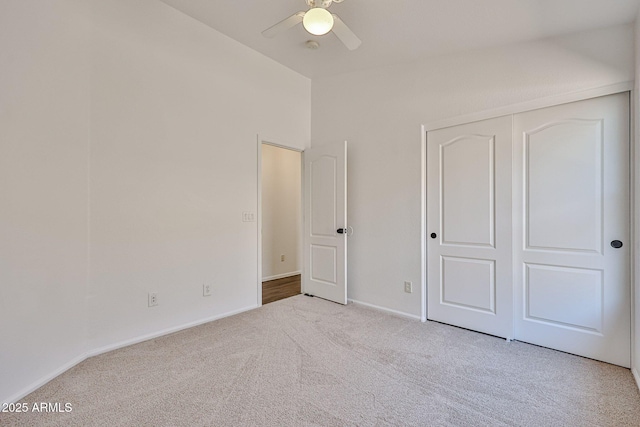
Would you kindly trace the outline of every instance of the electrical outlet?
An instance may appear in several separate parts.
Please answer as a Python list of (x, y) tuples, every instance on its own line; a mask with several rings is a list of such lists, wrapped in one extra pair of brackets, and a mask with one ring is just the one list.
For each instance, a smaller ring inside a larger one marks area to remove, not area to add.
[(203, 296), (211, 296), (211, 285), (207, 284), (203, 284)]
[(406, 293), (412, 293), (412, 282), (408, 281), (405, 281), (404, 284), (404, 289)]
[(158, 297), (157, 293), (153, 292), (150, 292), (148, 295), (148, 305), (149, 307), (153, 307), (158, 305)]
[(255, 214), (252, 212), (246, 211), (242, 213), (242, 221), (245, 222), (255, 222)]
[(280, 261), (283, 262), (285, 261), (285, 256), (283, 253), (280, 258)]

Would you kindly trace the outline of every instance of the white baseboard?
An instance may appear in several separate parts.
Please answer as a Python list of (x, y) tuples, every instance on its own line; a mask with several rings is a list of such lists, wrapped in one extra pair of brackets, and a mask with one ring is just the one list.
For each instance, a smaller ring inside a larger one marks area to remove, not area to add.
[(417, 315), (414, 315), (407, 313), (391, 309), (375, 305), (352, 299), (348, 299), (347, 301), (355, 304), (364, 306), (389, 313), (403, 317), (408, 318), (415, 320), (421, 320), (421, 316)]
[(94, 349), (87, 352), (87, 358), (95, 356), (115, 350), (132, 345), (173, 333), (223, 318), (228, 317), (257, 308), (257, 304), (240, 309), (188, 323), (177, 326), (123, 341)]
[(640, 390), (640, 375), (637, 368), (632, 368), (631, 370), (634, 377), (639, 390)]
[(15, 403), (42, 386), (63, 373), (89, 358), (105, 353), (142, 342), (203, 324), (223, 318), (249, 311), (258, 307), (257, 305), (253, 305), (247, 307), (191, 322), (134, 338), (88, 351), (73, 359), (51, 373), (43, 377), (1, 403)]
[(263, 282), (268, 281), (274, 280), (282, 278), (289, 277), (302, 274), (301, 273), (301, 271), (294, 271), (296, 272), (291, 272), (270, 276), (261, 278)]
[(18, 392), (4, 400), (0, 400), (1, 403), (15, 403), (34, 391), (41, 387), (53, 379), (80, 363), (86, 359), (86, 354), (81, 354), (81, 355), (73, 359), (52, 372), (44, 376)]

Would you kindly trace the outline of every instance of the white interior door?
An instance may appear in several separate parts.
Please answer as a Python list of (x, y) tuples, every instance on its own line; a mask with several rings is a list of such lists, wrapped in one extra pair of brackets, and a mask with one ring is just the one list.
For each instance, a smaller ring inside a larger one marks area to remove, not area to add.
[[(629, 202), (629, 96), (624, 93), (514, 115), (514, 279), (516, 284), (515, 333), (518, 340), (553, 348), (627, 367), (630, 363)], [(622, 241), (623, 247), (613, 248), (611, 241)]]
[(513, 322), (511, 220), (512, 213), (511, 200), (511, 116), (497, 118), (433, 131), (427, 134), (427, 185), (428, 319), (434, 320), (507, 338), (513, 337)]
[(343, 304), (347, 304), (347, 243), (346, 239), (347, 217), (346, 207), (347, 185), (346, 179), (347, 165), (347, 141), (343, 143), (308, 149), (304, 151), (305, 179), (304, 206), (304, 252), (303, 289), (305, 293)]

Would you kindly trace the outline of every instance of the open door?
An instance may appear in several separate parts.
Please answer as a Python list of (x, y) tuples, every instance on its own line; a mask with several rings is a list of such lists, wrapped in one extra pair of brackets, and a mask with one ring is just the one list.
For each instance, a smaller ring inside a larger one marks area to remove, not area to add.
[(303, 289), (305, 293), (342, 304), (347, 304), (347, 243), (346, 238), (347, 222), (347, 188), (346, 177), (347, 145), (346, 141), (343, 143), (311, 148), (304, 151), (305, 186), (304, 195), (304, 252)]

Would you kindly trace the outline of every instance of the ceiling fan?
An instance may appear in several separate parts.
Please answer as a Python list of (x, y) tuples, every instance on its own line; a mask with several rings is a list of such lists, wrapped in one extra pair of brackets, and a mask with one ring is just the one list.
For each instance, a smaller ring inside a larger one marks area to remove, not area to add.
[(300, 11), (281, 21), (262, 32), (263, 37), (271, 38), (289, 29), (302, 22), (303, 26), (308, 33), (320, 36), (332, 31), (345, 46), (350, 50), (354, 50), (360, 46), (361, 41), (337, 15), (330, 13), (327, 9), (334, 3), (340, 3), (345, 0), (305, 0), (310, 9), (307, 11)]

